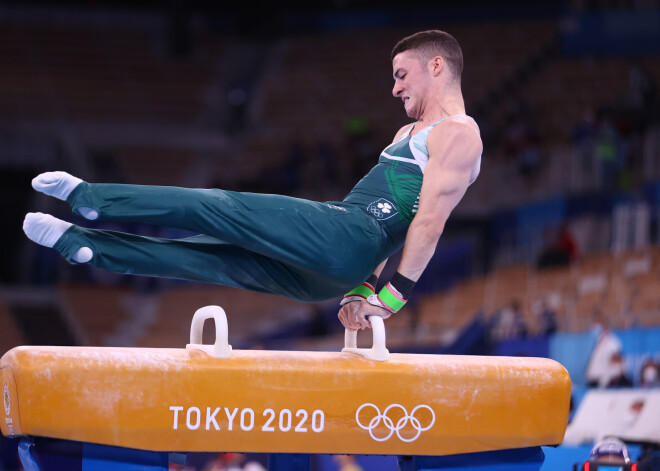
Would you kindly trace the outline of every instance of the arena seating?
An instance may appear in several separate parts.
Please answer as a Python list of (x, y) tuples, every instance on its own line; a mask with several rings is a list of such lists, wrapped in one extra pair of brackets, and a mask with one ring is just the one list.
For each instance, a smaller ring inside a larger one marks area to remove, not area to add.
[[(587, 111), (595, 112), (602, 106), (618, 104), (617, 100), (625, 99), (629, 84), (628, 72), (629, 66), (625, 60), (613, 58), (593, 58), (585, 60), (584, 58), (562, 58), (548, 63), (539, 76), (521, 88), (520, 95), (533, 112), (534, 121), (545, 142), (570, 142), (574, 128)], [(557, 107), (558, 98), (563, 106)]]
[[(265, 50), (267, 56), (250, 91), (245, 132), (232, 136), (226, 144), (205, 152), (195, 144), (172, 146), (145, 131), (142, 143), (129, 142), (120, 136), (98, 149), (111, 157), (120, 179), (128, 183), (210, 185), (236, 188), (238, 182), (258, 179), (286, 161), (292, 142), (300, 141), (310, 149), (321, 139), (334, 146), (339, 157), (347, 153), (346, 118), (357, 117), (366, 120), (375, 154), (407, 120), (398, 101), (390, 98), (392, 83), (389, 50), (395, 42), (412, 31), (405, 28), (375, 29), (356, 31), (301, 33), (277, 39)], [(163, 32), (152, 26), (88, 25), (27, 20), (3, 22), (0, 31), (0, 63), (4, 64), (0, 85), (6, 92), (0, 98), (0, 116), (8, 122), (32, 122), (53, 120), (67, 123), (126, 124), (154, 123), (179, 135), (182, 129), (195, 129), (210, 136), (224, 133), (216, 115), (225, 103), (222, 62), (243, 45), (227, 36), (195, 30), (193, 54), (182, 58), (169, 57)], [(585, 111), (610, 104), (613, 96), (624, 96), (628, 87), (627, 62), (618, 59), (546, 58), (543, 66), (509, 98), (524, 100), (533, 111), (532, 118), (554, 167), (530, 190), (520, 178), (509, 178), (523, 194), (546, 193), (563, 182), (570, 159), (559, 158), (571, 149), (550, 150), (559, 143), (570, 145), (570, 132)], [(468, 113), (486, 104), (491, 93), (558, 41), (557, 20), (550, 18), (524, 20), (455, 22), (446, 25), (461, 43), (466, 58), (463, 85)], [(473, 188), (458, 212), (508, 203), (507, 199), (481, 180)], [(492, 146), (488, 149), (491, 165), (483, 170), (492, 180), (504, 176), (512, 166), (508, 161), (498, 170), (500, 150)], [(484, 121), (499, 121), (506, 103), (488, 108)], [(319, 191), (319, 197), (342, 197), (345, 187), (334, 191)], [(658, 70), (652, 58), (642, 61), (649, 71)], [(202, 160), (205, 172), (189, 171)], [(556, 110), (557, 95), (562, 97), (561, 113)]]
[(19, 331), (3, 298), (0, 296), (0, 351), (4, 352), (16, 346), (23, 344), (23, 340)]
[(143, 29), (123, 27), (77, 26), (27, 22), (20, 24), (9, 22), (2, 24), (2, 49), (3, 69), (2, 86), (14, 99), (19, 117), (30, 117), (34, 119), (63, 118), (72, 121), (139, 121), (144, 120), (188, 124), (198, 119), (204, 108), (204, 92), (214, 77), (213, 64), (204, 57), (195, 57), (179, 62), (168, 57), (162, 38)]
[[(229, 37), (195, 30), (193, 54), (179, 59), (169, 55), (163, 34), (159, 28), (38, 21), (27, 19), (23, 21), (0, 20), (0, 89), (0, 122), (34, 123), (59, 120), (70, 123), (149, 123), (181, 129), (206, 130), (217, 122), (209, 118), (224, 93), (220, 66), (231, 51), (242, 46)], [(389, 52), (395, 41), (414, 31), (403, 28), (296, 33), (273, 41), (265, 50), (267, 57), (251, 92), (246, 131), (230, 138), (225, 150), (205, 153), (194, 147), (172, 146), (159, 142), (119, 143), (106, 148), (125, 183), (176, 185), (202, 161), (206, 180), (231, 186), (269, 172), (288, 159), (291, 144), (299, 141), (310, 148), (319, 140), (327, 138), (341, 156), (347, 154), (346, 118), (365, 118), (373, 145), (382, 146), (407, 121), (399, 102), (391, 97), (392, 75)], [(445, 292), (428, 295), (391, 320), (393, 343), (435, 341), (465, 326), (479, 311), (487, 316), (519, 298), (528, 325), (534, 333), (540, 302), (548, 298), (556, 309), (561, 329), (580, 330), (589, 326), (591, 313), (597, 309), (611, 316), (616, 326), (657, 323), (660, 298), (657, 249), (637, 253), (589, 255), (570, 268), (538, 271), (525, 264), (504, 267), (456, 286)], [(531, 76), (511, 98), (526, 102), (553, 166), (535, 185), (528, 185), (498, 147), (489, 148), (481, 179), (472, 187), (456, 212), (477, 213), (516, 203), (525, 196), (569, 189), (566, 176), (572, 160), (570, 132), (584, 111), (610, 105), (616, 97), (627, 96), (629, 62), (613, 58), (568, 58), (547, 56), (538, 73)], [(138, 296), (127, 287), (93, 289), (88, 286), (62, 286), (61, 293), (87, 344), (109, 344), (132, 322), (142, 330), (128, 337), (139, 346), (180, 346), (193, 311), (202, 304), (219, 304), (227, 309), (233, 333), (241, 340), (258, 336), (252, 313), (269, 310), (267, 330), (290, 320), (312, 318), (312, 310), (274, 298), (222, 288), (199, 289), (181, 286), (164, 295)], [(460, 41), (466, 59), (463, 84), (468, 113), (487, 102), (490, 94), (558, 40), (557, 18), (526, 19), (499, 21), (458, 21), (445, 25)], [(138, 299), (150, 305), (158, 322), (137, 321), (126, 306)], [(660, 81), (660, 62), (655, 58), (642, 58), (641, 63), (651, 76)], [(506, 103), (488, 111), (496, 122)], [(496, 191), (500, 181), (508, 181), (510, 192)], [(223, 130), (210, 128), (212, 134), (221, 135)]]
[(59, 287), (59, 292), (63, 311), (77, 331), (82, 345), (112, 346), (111, 338), (119, 329), (122, 322), (127, 322), (129, 313), (127, 303), (133, 292), (130, 288), (122, 286), (101, 286), (85, 284), (63, 285)]
[(123, 146), (117, 150), (115, 157), (117, 164), (127, 181), (147, 185), (171, 185), (180, 184), (179, 178), (184, 175), (193, 166), (196, 155), (194, 151), (178, 148), (174, 148), (152, 145), (154, 146)]
[[(656, 247), (620, 255), (602, 254), (585, 257), (582, 262), (571, 267), (537, 270), (524, 265), (516, 265), (459, 284), (445, 292), (421, 296), (414, 304), (388, 320), (388, 344), (394, 348), (448, 343), (480, 312), (487, 318), (494, 312), (507, 306), (514, 299), (520, 300), (530, 335), (537, 333), (541, 302), (547, 302), (556, 312), (560, 329), (566, 331), (581, 331), (591, 326), (593, 313), (598, 310), (607, 315), (615, 328), (623, 328), (638, 324), (645, 325), (659, 325), (660, 266), (658, 262), (658, 251)], [(203, 288), (182, 286), (162, 294), (158, 301), (158, 321), (153, 323), (138, 342), (140, 346), (177, 346), (186, 340), (190, 313), (203, 304), (219, 304), (225, 308), (229, 318), (231, 337), (238, 343), (285, 328), (288, 323), (311, 321), (313, 314), (311, 307), (276, 297), (244, 292), (227, 288)], [(291, 339), (290, 348), (319, 350), (340, 348), (344, 340), (341, 332), (320, 338)], [(650, 260), (648, 271), (626, 275), (627, 268), (641, 260)], [(253, 321), (256, 315), (260, 318), (258, 326)], [(366, 343), (368, 335), (360, 333)]]
[[(286, 39), (277, 51), (278, 56), (273, 67), (265, 75), (262, 90), (260, 123), (267, 126), (276, 126), (294, 137), (300, 127), (317, 132), (330, 128), (341, 139), (335, 143), (341, 145), (343, 119), (356, 115), (367, 119), (376, 142), (388, 142), (398, 128), (407, 122), (399, 102), (390, 98), (393, 83), (389, 51), (398, 40), (413, 31), (402, 29), (345, 31), (340, 35), (333, 33), (313, 33)], [(468, 108), (485, 99), (487, 93), (510, 75), (527, 60), (556, 39), (556, 23), (550, 20), (520, 21), (454, 24), (450, 28), (460, 42), (466, 58), (463, 86)]]
[[(387, 320), (388, 344), (394, 349), (415, 346), (447, 344), (479, 314), (486, 321), (496, 312), (509, 306), (514, 299), (519, 301), (530, 336), (538, 332), (540, 310), (544, 302), (555, 312), (560, 331), (583, 331), (592, 325), (594, 313), (598, 311), (606, 315), (615, 328), (625, 328), (637, 325), (660, 325), (660, 249), (657, 245), (618, 254), (600, 253), (585, 256), (571, 266), (538, 270), (526, 264), (515, 264), (457, 284), (447, 291), (421, 295), (399, 313)], [(65, 314), (76, 325), (85, 345), (121, 345), (147, 347), (179, 347), (188, 341), (190, 319), (195, 310), (204, 305), (220, 305), (226, 310), (230, 327), (230, 343), (257, 348), (265, 347), (260, 340), (278, 332), (285, 333), (299, 325), (313, 322), (320, 305), (300, 303), (280, 297), (229, 288), (184, 284), (153, 292), (141, 293), (127, 286), (64, 285), (59, 288)], [(340, 348), (343, 343), (342, 331), (317, 338), (293, 338), (284, 342), (294, 349), (331, 350)], [(7, 344), (18, 343), (9, 324), (1, 332), (9, 337), (0, 339)], [(205, 330), (207, 343), (212, 342), (211, 327)], [(367, 334), (361, 333), (364, 342), (369, 342)], [(322, 308), (332, 309), (329, 303)]]
[[(206, 36), (196, 53), (179, 60), (170, 57), (165, 46), (164, 33), (152, 28), (108, 25), (102, 26), (36, 21), (14, 22), (0, 22), (0, 60), (3, 70), (0, 85), (4, 92), (0, 98), (0, 121), (27, 126), (42, 125), (55, 122), (68, 126), (74, 135), (76, 128), (131, 125), (137, 129), (147, 126), (137, 145), (131, 143), (132, 138), (121, 135), (122, 129), (107, 131), (100, 150), (113, 156), (123, 180), (128, 183), (179, 184), (183, 168), (190, 165), (196, 147), (174, 146), (166, 148), (159, 142), (158, 133), (148, 129), (160, 126), (172, 133), (183, 134), (185, 129), (205, 129), (209, 117), (221, 103), (209, 102), (208, 92), (216, 85), (216, 69), (225, 49), (222, 37)], [(97, 151), (98, 144), (92, 144), (92, 150)]]
[[(183, 345), (189, 341), (189, 332), (190, 320), (195, 311), (204, 305), (220, 305), (226, 311), (230, 329), (230, 343), (240, 344), (246, 342), (257, 342), (261, 336), (281, 329), (290, 323), (311, 319), (312, 313), (309, 306), (284, 298), (223, 287), (200, 287), (195, 285), (176, 287), (168, 290), (159, 296), (157, 308), (157, 320), (148, 327), (136, 346), (145, 347), (171, 347)], [(211, 337), (206, 341), (211, 344)]]
[[(427, 295), (416, 301), (415, 314), (409, 306), (386, 322), (393, 345), (402, 346), (447, 343), (479, 314), (487, 319), (495, 312), (508, 306), (514, 298), (520, 302), (529, 336), (537, 335), (539, 325), (539, 315), (542, 303), (546, 303), (556, 314), (560, 331), (583, 331), (592, 326), (594, 313), (598, 311), (605, 315), (615, 328), (628, 328), (636, 325), (649, 326), (660, 326), (660, 248), (655, 245), (641, 249), (628, 251), (620, 254), (600, 253), (586, 256), (572, 266), (538, 270), (522, 263), (503, 268), (487, 275), (464, 281), (444, 292)], [(339, 343), (339, 336), (307, 342), (300, 345), (319, 349)], [(410, 316), (417, 314), (419, 320), (411, 331)]]

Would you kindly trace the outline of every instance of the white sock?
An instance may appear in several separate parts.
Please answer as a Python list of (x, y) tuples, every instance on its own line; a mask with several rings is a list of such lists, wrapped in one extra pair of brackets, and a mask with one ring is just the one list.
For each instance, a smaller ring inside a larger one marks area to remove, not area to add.
[[(25, 218), (23, 225), (23, 230), (29, 239), (43, 246), (51, 248), (55, 245), (60, 238), (73, 224), (61, 220), (47, 214), (39, 213), (28, 213)], [(88, 247), (82, 247), (73, 256), (74, 261), (81, 263), (85, 263), (91, 260), (93, 256), (93, 251)]]
[(39, 175), (32, 180), (32, 187), (36, 190), (64, 201), (67, 199), (70, 194), (83, 180), (80, 179), (62, 171), (56, 171), (52, 172), (46, 172)]
[[(66, 201), (68, 197), (71, 193), (83, 180), (62, 171), (56, 171), (52, 172), (46, 172), (39, 175), (32, 180), (32, 187), (36, 190), (61, 200)], [(82, 216), (89, 220), (93, 220), (97, 219), (99, 215), (98, 211), (90, 208), (83, 207), (78, 209)]]

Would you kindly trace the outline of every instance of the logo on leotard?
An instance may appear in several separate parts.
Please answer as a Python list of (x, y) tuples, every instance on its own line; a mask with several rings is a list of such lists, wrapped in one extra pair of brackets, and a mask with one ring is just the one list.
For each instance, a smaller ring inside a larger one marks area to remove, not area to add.
[(9, 390), (7, 383), (6, 385), (5, 383), (3, 392), (4, 406), (7, 417), (11, 415), (11, 406)]
[(326, 203), (326, 206), (332, 209), (334, 209), (344, 211), (346, 212), (347, 210), (345, 208), (328, 203)]
[(381, 220), (385, 220), (390, 218), (398, 214), (397, 210), (393, 203), (383, 198), (381, 198), (373, 202), (367, 207), (367, 211), (373, 215), (376, 219)]
[(359, 427), (369, 432), (372, 439), (379, 442), (388, 441), (395, 433), (400, 440), (407, 443), (417, 440), (422, 432), (429, 430), (435, 424), (435, 413), (431, 407), (424, 404), (416, 406), (409, 414), (405, 407), (399, 404), (391, 404), (382, 413), (378, 407), (371, 403), (365, 403), (359, 407), (356, 413), (356, 421)]

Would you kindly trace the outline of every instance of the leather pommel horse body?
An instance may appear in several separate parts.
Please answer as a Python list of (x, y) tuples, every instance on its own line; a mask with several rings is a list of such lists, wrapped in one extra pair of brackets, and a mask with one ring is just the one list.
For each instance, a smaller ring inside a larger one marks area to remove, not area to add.
[[(205, 307), (196, 312), (191, 331), (191, 344), (185, 349), (100, 348), (82, 347), (16, 347), (5, 354), (0, 362), (5, 411), (1, 425), (3, 435), (41, 437), (159, 452), (225, 451), (271, 453), (358, 454), (440, 456), (561, 444), (568, 418), (571, 386), (569, 375), (561, 365), (549, 359), (533, 358), (392, 354), (385, 349), (383, 319), (373, 320), (374, 346), (370, 349), (356, 349), (354, 335), (347, 334), (347, 346), (342, 352), (232, 351), (228, 344), (226, 318), (219, 307)], [(201, 332), (205, 318), (215, 318), (217, 339), (215, 346), (201, 345)]]

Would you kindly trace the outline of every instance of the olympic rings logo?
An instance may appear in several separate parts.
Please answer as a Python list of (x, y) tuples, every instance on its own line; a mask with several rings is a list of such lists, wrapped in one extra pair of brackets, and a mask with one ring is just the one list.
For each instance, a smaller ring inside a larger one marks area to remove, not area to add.
[[(371, 403), (365, 403), (359, 407), (356, 413), (356, 421), (359, 427), (368, 431), (372, 439), (379, 442), (383, 442), (389, 440), (395, 432), (401, 441), (409, 443), (418, 439), (422, 432), (429, 430), (435, 424), (435, 414), (432, 408), (424, 404), (416, 406), (409, 415), (407, 411), (401, 404), (392, 404), (385, 409), (382, 414), (377, 406)], [(366, 408), (373, 408), (376, 414), (369, 421), (367, 425), (363, 424), (360, 419), (361, 413)], [(422, 420), (416, 416), (417, 412), (426, 409), (431, 415), (429, 424), (422, 427)], [(390, 431), (384, 436), (377, 436), (374, 432), (381, 423)], [(401, 431), (407, 428), (408, 423), (415, 432), (412, 436), (402, 436)], [(390, 418), (389, 413), (394, 410), (399, 410), (399, 418)]]

